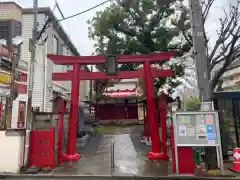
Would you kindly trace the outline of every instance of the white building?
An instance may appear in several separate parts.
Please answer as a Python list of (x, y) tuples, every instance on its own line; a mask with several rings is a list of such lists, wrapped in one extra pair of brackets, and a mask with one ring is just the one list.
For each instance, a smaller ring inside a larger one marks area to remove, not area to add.
[[(52, 82), (52, 72), (63, 72), (72, 68), (71, 66), (61, 65), (56, 65), (52, 63), (52, 61), (47, 58), (47, 54), (52, 54), (71, 55), (78, 56), (80, 55), (61, 25), (58, 23), (56, 18), (50, 8), (38, 8), (38, 29), (40, 30), (48, 19), (49, 17), (50, 19), (46, 29), (37, 45), (36, 50), (35, 71), (34, 78), (33, 101), (33, 107), (36, 107), (45, 112), (51, 112), (53, 107), (52, 106), (52, 100), (55, 93), (60, 93), (68, 99), (69, 99), (69, 95), (71, 86), (71, 82)], [(33, 20), (33, 9), (23, 9), (22, 22), (22, 34), (24, 41), (22, 48), (22, 55), (21, 59), (23, 59), (29, 62), (31, 57), (29, 50), (29, 40), (32, 36)], [(89, 90), (88, 82), (82, 81), (80, 85), (80, 90), (81, 100), (85, 100), (88, 98)], [(87, 66), (85, 69), (88, 70)]]
[(236, 59), (230, 66), (222, 76), (221, 78), (223, 81), (221, 87), (223, 91), (240, 91), (240, 59)]
[[(78, 56), (79, 54), (77, 50), (70, 40), (68, 36), (61, 26), (57, 22), (57, 20), (49, 8), (39, 8), (38, 21), (38, 30), (42, 27), (49, 17), (50, 21), (43, 35), (44, 38), (39, 41), (36, 48), (35, 71), (34, 78), (33, 101), (33, 107), (39, 107), (40, 111), (51, 112), (53, 108), (52, 100), (55, 93), (59, 92), (68, 98), (71, 86), (71, 82), (52, 82), (52, 72), (56, 71), (58, 72), (62, 72), (72, 68), (72, 67), (54, 65), (47, 57), (48, 53), (62, 54), (67, 55), (74, 55)], [(19, 131), (15, 131), (16, 129), (8, 131), (2, 130), (0, 132), (0, 140), (2, 145), (0, 149), (0, 173), (4, 172), (9, 173), (18, 173), (21, 167), (25, 164), (24, 160), (26, 160), (29, 145), (25, 143), (25, 137), (23, 130)], [(22, 26), (19, 31), (22, 31), (23, 43), (21, 47), (21, 55), (19, 64), (19, 68), (26, 70), (32, 57), (29, 51), (29, 40), (32, 36), (33, 20), (33, 9), (23, 9), (14, 2), (0, 2), (0, 19), (18, 21)], [(81, 100), (85, 100), (88, 98), (89, 88), (89, 81), (81, 81), (80, 86), (80, 92)], [(12, 33), (19, 29), (19, 26), (13, 26), (11, 30), (5, 30), (4, 27), (0, 27), (1, 32), (5, 32), (6, 38), (10, 41), (11, 39), (9, 35), (16, 36)], [(18, 100), (27, 100), (27, 96), (26, 92), (18, 95)], [(26, 130), (26, 134), (30, 133)], [(85, 69), (88, 70), (87, 66)]]

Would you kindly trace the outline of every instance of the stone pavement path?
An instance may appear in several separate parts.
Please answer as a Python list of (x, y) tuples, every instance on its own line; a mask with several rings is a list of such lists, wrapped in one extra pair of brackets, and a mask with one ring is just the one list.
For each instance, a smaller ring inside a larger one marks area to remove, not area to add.
[[(128, 175), (157, 176), (168, 175), (168, 163), (159, 161), (157, 162), (150, 161), (145, 157), (146, 151), (151, 150), (140, 143), (140, 134), (135, 132), (131, 134), (110, 133), (102, 135), (99, 141), (95, 142), (95, 147), (87, 152), (84, 152), (82, 157), (78, 162), (70, 164), (66, 164), (54, 170), (52, 173), (56, 174), (70, 174), (93, 175)], [(111, 170), (111, 142), (114, 141), (115, 145), (115, 168)]]

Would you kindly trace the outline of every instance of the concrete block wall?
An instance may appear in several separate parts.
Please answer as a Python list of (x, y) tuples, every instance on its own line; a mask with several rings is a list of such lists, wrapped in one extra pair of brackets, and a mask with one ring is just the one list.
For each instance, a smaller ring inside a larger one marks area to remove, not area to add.
[[(58, 128), (57, 116), (56, 114), (46, 113), (39, 112), (41, 113), (36, 113), (34, 117), (34, 126), (33, 124), (34, 129), (39, 130), (48, 129), (52, 127), (56, 127), (56, 137), (55, 139), (56, 143), (55, 145), (57, 150), (58, 135), (57, 126)], [(68, 126), (68, 122), (69, 114), (65, 114), (64, 117), (63, 134), (63, 151), (65, 151), (67, 140)]]

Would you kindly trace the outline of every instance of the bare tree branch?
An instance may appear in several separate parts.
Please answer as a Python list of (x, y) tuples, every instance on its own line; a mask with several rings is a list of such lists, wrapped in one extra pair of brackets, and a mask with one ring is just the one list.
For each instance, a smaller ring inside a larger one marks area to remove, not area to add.
[(215, 0), (201, 0), (202, 11), (203, 23), (205, 23), (208, 16), (211, 8)]
[[(224, 19), (220, 18), (219, 20), (221, 24), (220, 31), (218, 33), (218, 38), (212, 51), (209, 56), (209, 58), (212, 62), (212, 60), (220, 46), (224, 43), (225, 43), (225, 42), (232, 33), (234, 31), (235, 27), (236, 27), (234, 21), (235, 23), (235, 14), (231, 14), (230, 13), (231, 17), (229, 20), (226, 14)], [(223, 50), (222, 54), (226, 53), (228, 49), (223, 49)]]
[[(215, 1), (216, 0), (201, 0), (202, 11), (202, 15), (203, 23), (204, 25), (208, 17), (210, 10), (212, 6)], [(208, 46), (208, 42), (209, 42), (205, 28), (203, 30), (203, 35), (205, 42), (206, 47), (209, 47)], [(207, 51), (207, 55), (209, 55), (209, 53), (208, 48), (206, 49)]]

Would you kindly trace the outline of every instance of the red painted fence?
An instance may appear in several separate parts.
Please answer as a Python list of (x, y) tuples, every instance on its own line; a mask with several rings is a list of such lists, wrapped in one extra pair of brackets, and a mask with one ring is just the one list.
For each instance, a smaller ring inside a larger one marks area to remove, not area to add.
[[(179, 174), (194, 174), (195, 165), (193, 161), (192, 151), (192, 147), (178, 147), (178, 158)], [(170, 127), (171, 136), (171, 140), (172, 158), (172, 172), (175, 173), (176, 173), (176, 158), (175, 153), (174, 136), (174, 128), (172, 124)]]
[(36, 167), (43, 168), (45, 167), (54, 168), (56, 167), (55, 156), (55, 128), (51, 128), (48, 130), (32, 130), (30, 133), (30, 140), (29, 159), (29, 167), (35, 166)]
[(111, 120), (116, 119), (114, 120), (123, 119), (128, 120), (138, 119), (138, 109), (137, 104), (126, 105), (110, 104), (100, 104), (99, 106), (98, 104), (98, 109), (96, 113), (96, 117), (100, 120)]

